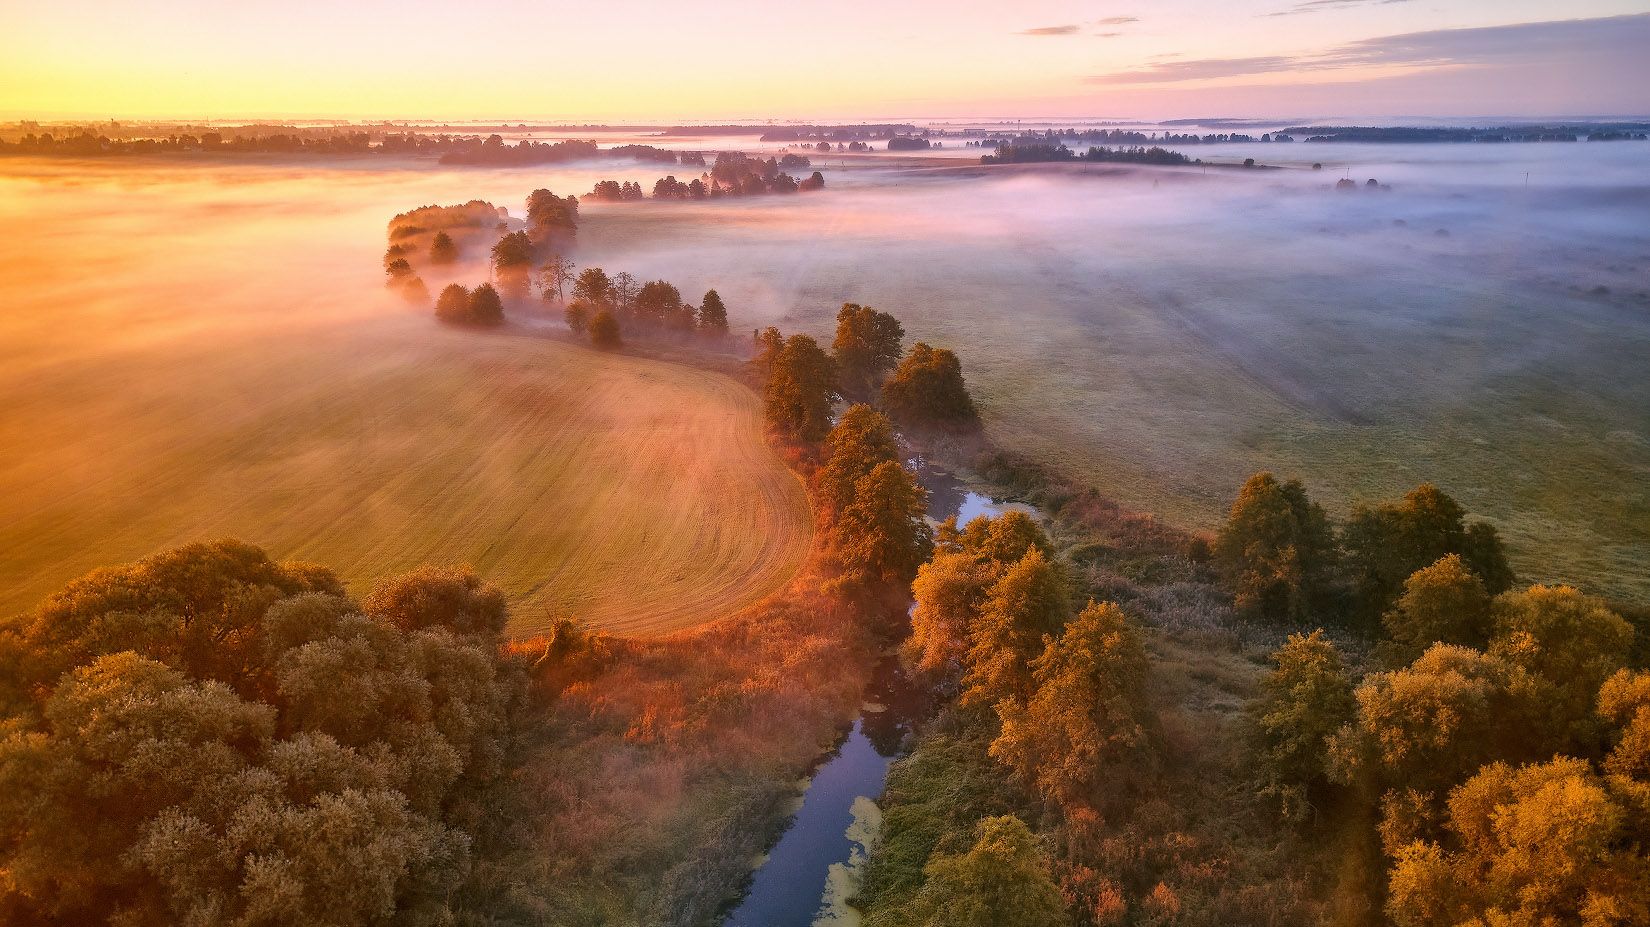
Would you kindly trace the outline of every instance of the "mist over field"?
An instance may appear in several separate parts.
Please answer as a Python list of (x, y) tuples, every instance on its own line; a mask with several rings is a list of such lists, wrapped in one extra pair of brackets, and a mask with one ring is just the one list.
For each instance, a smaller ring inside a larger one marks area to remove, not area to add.
[[(728, 608), (760, 598), (792, 573), (809, 543), (805, 498), (796, 479), (760, 441), (760, 409), (748, 390), (721, 375), (639, 359), (609, 357), (518, 333), (458, 333), (432, 323), (428, 298), (410, 304), (385, 287), (381, 259), (389, 217), (414, 206), (489, 196), (519, 216), (531, 175), (299, 165), (54, 164), (11, 161), (0, 181), (0, 221), (14, 231), (0, 246), (0, 388), (8, 399), (0, 439), (11, 450), (0, 466), (0, 611), (24, 610), (79, 573), (145, 556), (170, 545), (233, 536), (266, 546), (276, 555), (325, 562), (359, 590), (425, 563), (473, 565), (509, 593), (517, 631), (532, 631), (558, 613), (643, 634), (701, 622), (706, 607)], [(485, 280), (490, 231), (443, 273), (424, 272), (432, 294), (453, 279), (471, 286)], [(671, 494), (636, 493), (647, 485), (670, 485)], [(622, 578), (611, 567), (623, 556), (632, 566)]]
[[(1650, 196), (1639, 146), (1239, 146), (1197, 153), (1210, 161), (1257, 157), (1286, 170), (1053, 166), (984, 168), (955, 158), (907, 162), (815, 156), (830, 185), (822, 195), (703, 202), (585, 203), (575, 261), (674, 281), (690, 299), (715, 286), (729, 303), (735, 331), (771, 324), (828, 335), (837, 306), (851, 300), (896, 313), (914, 339), (957, 349), (996, 440), (1079, 473), (1127, 503), (1190, 526), (1212, 526), (1243, 477), (1262, 467), (1299, 475), (1329, 504), (1389, 497), (1430, 478), (1502, 528), (1527, 575), (1579, 580), (1603, 591), (1644, 593), (1650, 546), (1650, 402)], [(520, 217), (525, 192), (539, 186), (583, 196), (598, 179), (651, 181), (697, 169), (619, 161), (527, 169), (445, 169), (419, 163), (100, 164), (89, 167), (12, 161), (2, 182), (0, 218), (12, 232), (0, 246), (7, 445), (33, 448), (5, 464), (9, 522), (27, 525), (42, 545), (88, 535), (59, 505), (118, 512), (132, 461), (163, 455), (180, 496), (268, 484), (264, 469), (188, 469), (199, 442), (255, 441), (279, 406), (293, 415), (414, 356), (466, 357), (479, 349), (427, 325), (427, 305), (408, 305), (383, 287), (379, 258), (387, 218), (412, 206), (486, 199)], [(140, 527), (168, 520), (154, 513), (117, 519), (106, 539), (136, 556), (157, 538), (236, 525), (224, 512), (189, 514), (159, 534)], [(357, 446), (380, 411), (363, 407), (333, 440), (304, 448), (324, 470), (368, 466), (380, 449)], [(445, 277), (420, 264), (429, 289), (485, 277), (483, 241)], [(560, 323), (532, 304), (512, 318), (551, 329)], [(110, 557), (100, 552), (61, 565), (64, 575)], [(256, 467), (289, 468), (286, 454), (270, 454)], [(37, 578), (32, 594), (62, 577)], [(1331, 189), (1345, 175), (1357, 189)]]
[[(1650, 383), (1640, 374), (1650, 353), (1650, 199), (1641, 146), (1237, 146), (1195, 153), (1210, 161), (1255, 157), (1290, 169), (949, 166), (828, 170), (828, 197), (691, 207), (663, 203), (593, 209), (580, 258), (682, 283), (688, 292), (716, 284), (744, 318), (828, 334), (835, 307), (848, 300), (888, 309), (905, 321), (909, 336), (956, 348), (998, 440), (1081, 473), (1128, 503), (1191, 525), (1213, 526), (1244, 476), (1263, 467), (1301, 476), (1331, 507), (1394, 496), (1425, 479), (1437, 482), (1508, 535), (1519, 566), (1532, 578), (1562, 578), (1643, 596), (1650, 538)], [(1348, 175), (1356, 190), (1331, 189)], [(1391, 190), (1365, 189), (1372, 177)]]

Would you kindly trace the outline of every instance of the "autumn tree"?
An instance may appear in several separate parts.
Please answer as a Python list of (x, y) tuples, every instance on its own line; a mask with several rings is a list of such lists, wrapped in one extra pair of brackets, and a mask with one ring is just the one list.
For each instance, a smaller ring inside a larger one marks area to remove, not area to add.
[(729, 330), (727, 311), (721, 298), (714, 288), (705, 293), (698, 312), (698, 329), (707, 334), (719, 337), (725, 336)]
[(470, 291), (462, 285), (455, 283), (444, 288), (437, 298), (435, 313), (437, 320), (451, 324), (467, 324), (469, 315)]
[(813, 477), (817, 512), (825, 524), (833, 523), (853, 501), (857, 482), (883, 462), (899, 461), (899, 452), (892, 426), (884, 416), (868, 405), (855, 404), (845, 411), (827, 436), (822, 447), (822, 464)]
[(1478, 576), (1489, 594), (1496, 595), (1511, 587), (1514, 578), (1495, 528), (1485, 523), (1465, 524), (1465, 511), (1456, 501), (1428, 482), (1411, 491), (1399, 503), (1355, 506), (1341, 537), (1360, 616), (1368, 625), (1377, 622), (1402, 592), (1403, 584), (1411, 575), (1450, 554), (1460, 555), (1463, 564)]
[(914, 476), (897, 461), (888, 460), (877, 465), (854, 483), (853, 498), (830, 527), (829, 547), (845, 583), (854, 588), (906, 588), (932, 552), (931, 532), (925, 519), (927, 494)]
[(764, 392), (766, 418), (770, 427), (787, 440), (803, 443), (812, 443), (823, 439), (830, 429), (831, 407), (835, 373), (831, 359), (809, 335), (791, 335), (771, 360)]
[(938, 681), (942, 689), (948, 690), (958, 683), (971, 645), (971, 628), (990, 587), (1033, 548), (1048, 556), (1051, 545), (1038, 525), (1022, 512), (1010, 510), (994, 518), (983, 516), (972, 519), (962, 530), (955, 529), (955, 519), (947, 519), (937, 531), (934, 556), (919, 569), (913, 584), (912, 631), (905, 648), (917, 670)]
[(1308, 635), (1291, 634), (1284, 645), (1272, 655), (1274, 667), (1260, 682), (1260, 693), (1250, 707), (1249, 741), (1254, 755), (1258, 794), (1288, 822), (1302, 823), (1315, 816), (1331, 786), (1325, 761), (1331, 736), (1354, 719), (1356, 704), (1352, 680), (1336, 647), (1319, 629)]
[(593, 346), (604, 349), (614, 349), (622, 345), (622, 335), (618, 320), (610, 309), (604, 307), (597, 310), (589, 319), (588, 330)]
[(993, 706), (1008, 698), (1028, 699), (1033, 692), (1031, 664), (1044, 650), (1044, 636), (1057, 634), (1071, 611), (1064, 572), (1038, 549), (1033, 548), (998, 579), (988, 590), (970, 630), (970, 645), (965, 660), (963, 702), (968, 705)]
[(1301, 621), (1324, 596), (1334, 559), (1334, 536), (1322, 508), (1309, 500), (1301, 483), (1295, 479), (1281, 484), (1268, 472), (1258, 473), (1248, 479), (1233, 503), (1227, 520), (1218, 533), (1214, 550), (1216, 562), (1240, 612), (1251, 617), (1277, 621)]
[(1572, 587), (1534, 585), (1523, 591), (1503, 593), (1492, 604), (1494, 634), (1488, 652), (1528, 672), (1540, 686), (1538, 702), (1542, 705), (1549, 727), (1564, 729), (1571, 740), (1585, 744), (1597, 736), (1590, 709), (1601, 684), (1625, 664), (1633, 639), (1633, 628), (1599, 599), (1584, 595)]
[(1139, 635), (1115, 603), (1090, 603), (1047, 645), (1031, 667), (1030, 699), (1007, 698), (996, 703), (1002, 731), (989, 749), (991, 755), (1009, 767), (1019, 779), (1049, 803), (1066, 809), (1095, 806), (1101, 784), (1130, 780), (1145, 772), (1146, 760), (1141, 752), (1147, 745), (1146, 712), (1139, 696), (1146, 678), (1147, 657)]
[(655, 280), (642, 285), (633, 300), (632, 315), (649, 324), (662, 327), (682, 328), (684, 317), (691, 321), (691, 310), (685, 311), (679, 289), (665, 280)]
[(853, 303), (845, 303), (837, 316), (837, 326), (832, 348), (844, 388), (858, 395), (872, 395), (899, 359), (904, 331), (900, 323), (890, 314)]
[(1069, 922), (1060, 892), (1054, 884), (1031, 831), (1016, 817), (1006, 815), (981, 820), (976, 827), (977, 840), (967, 852), (955, 855), (938, 855), (925, 866), (923, 886), (907, 905), (904, 922), (919, 927), (1063, 927)]
[(610, 285), (608, 297), (615, 308), (621, 313), (631, 313), (634, 308), (634, 301), (637, 295), (639, 288), (636, 278), (627, 272), (620, 272), (613, 275)]
[(1391, 645), (1392, 657), (1402, 664), (1412, 660), (1432, 644), (1439, 642), (1462, 645), (1481, 649), (1486, 647), (1492, 631), (1490, 599), (1480, 578), (1468, 568), (1458, 554), (1451, 554), (1413, 574), (1405, 581), (1404, 592), (1383, 618), (1383, 625)]
[(1585, 760), (1561, 756), (1545, 763), (1514, 767), (1504, 763), (1490, 764), (1452, 792), (1448, 804), (1447, 841), (1416, 840), (1399, 849), (1390, 877), (1389, 915), (1398, 927), (1426, 927), (1437, 924), (1544, 925), (1548, 927), (1596, 927), (1650, 923), (1650, 845), (1645, 844), (1644, 809), (1615, 783), (1598, 775)]
[(432, 264), (447, 264), (455, 262), (459, 258), (459, 253), (455, 243), (449, 234), (444, 231), (438, 231), (433, 238), (429, 253), (429, 259)]
[(946, 428), (969, 428), (978, 425), (978, 413), (963, 380), (960, 362), (952, 351), (917, 342), (882, 387), (883, 404), (895, 420), (907, 425)]

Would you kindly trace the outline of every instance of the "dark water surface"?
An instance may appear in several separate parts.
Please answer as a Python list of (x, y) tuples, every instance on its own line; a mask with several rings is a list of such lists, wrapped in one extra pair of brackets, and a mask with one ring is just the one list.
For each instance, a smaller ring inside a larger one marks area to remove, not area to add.
[[(723, 927), (804, 927), (858, 923), (844, 903), (854, 890), (857, 873), (881, 820), (874, 803), (881, 796), (890, 765), (903, 750), (914, 721), (928, 711), (927, 696), (907, 681), (896, 657), (888, 657), (878, 666), (866, 694), (868, 701), (837, 750), (823, 761), (808, 784), (799, 811), (752, 878), (747, 891), (723, 921)], [(917, 460), (911, 462), (930, 495), (929, 516), (938, 521), (957, 514), (960, 525), (975, 517), (999, 515), (1008, 507), (964, 488), (954, 476)]]

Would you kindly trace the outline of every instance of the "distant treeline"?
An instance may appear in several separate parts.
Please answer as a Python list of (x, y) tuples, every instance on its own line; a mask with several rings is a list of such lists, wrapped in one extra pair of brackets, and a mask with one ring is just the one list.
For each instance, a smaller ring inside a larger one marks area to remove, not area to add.
[(1374, 127), (1338, 126), (1294, 127), (1281, 130), (1286, 134), (1307, 136), (1309, 142), (1459, 143), (1466, 142), (1558, 142), (1626, 140), (1650, 140), (1650, 123), (1616, 123), (1614, 124), (1499, 127), (1487, 128), (1453, 127)]
[(1080, 160), (1085, 161), (1172, 165), (1199, 163), (1181, 153), (1155, 146), (1148, 148), (1140, 146), (1111, 148), (1092, 147), (1080, 155), (1060, 143), (1040, 143), (1018, 144), (1004, 143), (998, 145), (995, 154), (981, 156), (981, 164), (994, 164), (1056, 162)]
[(294, 129), (255, 134), (206, 131), (198, 134), (186, 131), (151, 137), (122, 137), (85, 130), (73, 134), (25, 133), (17, 142), (0, 141), (0, 154), (86, 157), (91, 156), (192, 153), (298, 153), (327, 155), (416, 154), (439, 155), (443, 165), (526, 165), (556, 163), (600, 157), (627, 158), (650, 162), (704, 165), (702, 153), (676, 151), (632, 143), (602, 150), (590, 140), (565, 140), (554, 142), (523, 140), (511, 146), (497, 133), (486, 137), (401, 133), (377, 134), (365, 131), (311, 130)]
[(927, 131), (921, 131), (915, 126), (907, 124), (860, 124), (856, 125), (811, 125), (769, 129), (760, 136), (760, 140), (765, 142), (832, 141), (871, 140), (889, 139), (899, 136), (926, 135)]
[(998, 136), (967, 144), (977, 147), (995, 147), (1004, 144), (1024, 145), (1035, 144), (1063, 144), (1067, 139), (1083, 143), (1111, 145), (1130, 145), (1163, 144), (1186, 145), (1231, 143), (1285, 143), (1294, 141), (1288, 130), (1256, 136), (1239, 133), (1226, 133), (1199, 135), (1169, 133), (1147, 133), (1135, 130), (1115, 129), (1051, 129), (1040, 132), (1025, 132), (1010, 136)]
[[(809, 158), (789, 153), (778, 159), (757, 160), (741, 152), (720, 152), (710, 171), (685, 183), (672, 175), (657, 179), (652, 190), (652, 199), (702, 199), (818, 190), (824, 187), (824, 176), (818, 170), (800, 182), (784, 169), (804, 169), (810, 166)], [(589, 198), (610, 202), (640, 201), (646, 197), (640, 183), (604, 180), (595, 184)], [(697, 163), (704, 164), (702, 156)]]

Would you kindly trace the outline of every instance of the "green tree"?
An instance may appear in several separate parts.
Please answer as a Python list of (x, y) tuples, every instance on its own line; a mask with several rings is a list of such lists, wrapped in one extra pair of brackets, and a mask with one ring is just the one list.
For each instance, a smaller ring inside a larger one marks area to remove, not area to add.
[(612, 284), (605, 272), (600, 267), (586, 267), (578, 276), (573, 284), (572, 294), (575, 299), (581, 299), (598, 306), (610, 304), (612, 296), (611, 292)]
[(501, 273), (524, 270), (530, 267), (533, 259), (533, 245), (526, 233), (520, 231), (503, 235), (492, 249), (492, 259), (495, 269)]
[(467, 310), (466, 324), (487, 327), (501, 325), (504, 321), (504, 312), (502, 302), (496, 289), (491, 284), (483, 283), (470, 292)]
[(1338, 650), (1320, 628), (1309, 635), (1291, 634), (1285, 644), (1271, 656), (1275, 667), (1261, 680), (1260, 693), (1249, 708), (1249, 739), (1253, 753), (1259, 794), (1289, 822), (1302, 823), (1315, 816), (1330, 786), (1326, 761), (1329, 741), (1337, 731), (1354, 720), (1356, 708), (1353, 683)]
[(454, 262), (459, 258), (459, 253), (455, 243), (449, 234), (444, 231), (438, 231), (432, 240), (428, 258), (432, 264), (449, 264)]
[(1394, 604), (1409, 576), (1450, 554), (1460, 554), (1464, 564), (1478, 576), (1492, 596), (1508, 589), (1513, 579), (1499, 540), (1490, 525), (1467, 527), (1464, 522), (1465, 510), (1453, 499), (1428, 482), (1411, 491), (1398, 503), (1355, 507), (1343, 533), (1343, 546), (1361, 620), (1372, 625)]
[(1032, 665), (1031, 697), (1024, 702), (1012, 697), (996, 703), (1002, 731), (989, 750), (1047, 802), (1066, 809), (1094, 806), (1102, 783), (1112, 788), (1145, 772), (1146, 714), (1139, 698), (1146, 679), (1147, 658), (1139, 635), (1115, 603), (1090, 603), (1045, 648)]
[(832, 347), (844, 387), (858, 395), (873, 394), (883, 379), (899, 360), (904, 331), (900, 323), (890, 314), (853, 303), (845, 303), (837, 316), (837, 327)]
[(1403, 663), (1411, 661), (1434, 643), (1440, 642), (1480, 648), (1487, 646), (1491, 632), (1490, 598), (1480, 578), (1466, 566), (1459, 555), (1450, 554), (1430, 566), (1416, 572), (1405, 581), (1404, 592), (1382, 620), (1396, 658)]
[(1063, 901), (1049, 874), (1031, 831), (1017, 818), (1009, 815), (979, 821), (976, 842), (967, 853), (937, 856), (925, 866), (925, 883), (908, 905), (907, 922), (918, 927), (1064, 927), (1068, 921)]
[(781, 436), (792, 441), (809, 444), (822, 440), (829, 432), (834, 375), (832, 361), (810, 336), (792, 334), (772, 359), (764, 392), (766, 416), (769, 425)]
[(683, 327), (683, 318), (691, 319), (691, 310), (685, 310), (678, 288), (664, 280), (655, 280), (642, 285), (635, 297), (631, 313), (639, 319), (653, 325), (679, 328)]
[(1215, 542), (1216, 564), (1234, 596), (1234, 605), (1244, 615), (1275, 621), (1301, 621), (1323, 597), (1334, 558), (1334, 536), (1322, 508), (1309, 500), (1303, 486), (1295, 480), (1280, 484), (1270, 473), (1260, 472), (1249, 478), (1241, 489)]
[(21, 630), (33, 658), (20, 667), (25, 685), (0, 733), (0, 921), (36, 924), (118, 923), (138, 927), (184, 923), (334, 924), (455, 922), (482, 811), (505, 781), (505, 755), (526, 675), (501, 657), (502, 596), (465, 572), (425, 571), (375, 590), (365, 611), (344, 597), (336, 577), (314, 566), (274, 563), (259, 549), (228, 541), (182, 547), (122, 568), (89, 574), (43, 604)]
[(908, 587), (920, 566), (932, 554), (932, 536), (925, 518), (927, 495), (914, 476), (896, 461), (883, 461), (855, 482), (853, 499), (831, 526), (829, 542), (832, 555), (847, 582), (856, 587)]
[(970, 428), (978, 425), (978, 413), (963, 380), (960, 362), (951, 350), (933, 347), (918, 341), (882, 387), (883, 403), (893, 418), (907, 425), (952, 428)]
[(966, 658), (963, 698), (964, 704), (991, 706), (1011, 697), (1025, 701), (1032, 693), (1031, 662), (1044, 651), (1044, 637), (1058, 633), (1070, 611), (1064, 572), (1035, 547), (1010, 568), (990, 588), (970, 631), (970, 645)]
[(613, 312), (605, 307), (597, 310), (588, 323), (588, 330), (593, 346), (604, 349), (614, 349), (622, 345), (622, 335), (618, 321)]
[(470, 293), (468, 289), (457, 283), (447, 285), (438, 296), (435, 308), (435, 314), (438, 320), (450, 324), (466, 324), (469, 318)]
[(591, 319), (595, 313), (590, 303), (582, 299), (575, 299), (568, 303), (564, 311), (564, 318), (570, 330), (576, 334), (581, 334), (585, 332)]
[(719, 337), (725, 336), (729, 330), (727, 310), (722, 300), (716, 290), (712, 289), (705, 293), (698, 314), (698, 328), (704, 333)]

